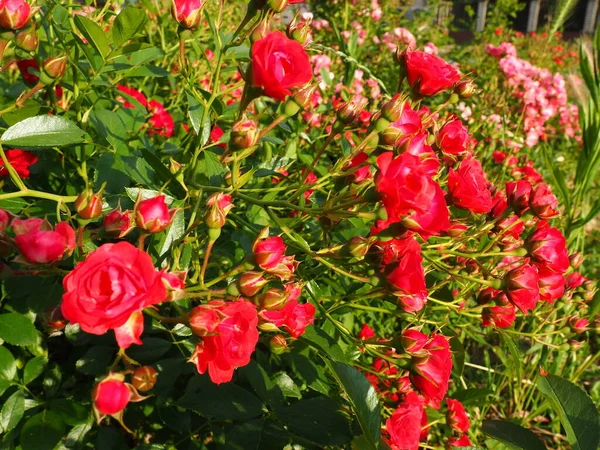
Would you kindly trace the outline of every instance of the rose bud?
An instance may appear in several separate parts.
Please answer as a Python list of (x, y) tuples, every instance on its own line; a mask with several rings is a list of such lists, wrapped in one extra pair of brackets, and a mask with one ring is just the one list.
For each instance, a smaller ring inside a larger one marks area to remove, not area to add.
[(4, 233), (4, 232), (10, 225), (12, 218), (10, 214), (5, 210), (1, 208), (0, 209), (0, 233)]
[(0, 28), (3, 28), (7, 30), (17, 30), (26, 26), (30, 21), (32, 17), (39, 9), (39, 7), (32, 8), (25, 0), (6, 0), (0, 2)]
[(259, 306), (263, 309), (269, 311), (278, 310), (282, 308), (285, 304), (288, 299), (289, 295), (285, 292), (275, 288), (271, 288), (261, 295), (259, 301)]
[(417, 94), (423, 96), (431, 96), (452, 87), (456, 83), (460, 81), (460, 74), (449, 64), (439, 57), (420, 51), (407, 51), (404, 58), (406, 74), (411, 89)]
[[(66, 55), (59, 55), (61, 56), (52, 57), (48, 59), (44, 62), (42, 66), (43, 70), (41, 77), (42, 81), (46, 84), (50, 84), (56, 80), (60, 78), (65, 74), (67, 66), (68, 56)], [(48, 81), (43, 79), (44, 74), (51, 79)]]
[(570, 290), (571, 290), (575, 289), (584, 284), (587, 280), (587, 278), (586, 278), (578, 272), (572, 272), (566, 276), (566, 288)]
[(204, 221), (208, 228), (221, 228), (225, 225), (228, 212), (233, 208), (231, 201), (231, 196), (221, 193), (214, 193), (206, 200), (207, 210), (204, 217)]
[(359, 96), (354, 96), (350, 101), (342, 104), (340, 108), (337, 109), (336, 114), (339, 121), (346, 125), (350, 126), (354, 124), (358, 119), (360, 112), (365, 109), (368, 102), (367, 98)]
[(482, 319), (484, 327), (493, 326), (497, 328), (507, 328), (513, 325), (513, 324), (516, 319), (515, 307), (511, 303), (504, 305), (498, 305), (482, 309)]
[(467, 153), (470, 143), (471, 137), (468, 132), (468, 130), (464, 125), (460, 119), (456, 118), (449, 121), (442, 127), (437, 135), (437, 145), (442, 152), (447, 155), (461, 155)]
[(440, 334), (433, 334), (430, 339), (423, 348), (427, 356), (413, 356), (412, 361), (411, 372), (410, 377), (413, 384), (426, 398), (428, 406), (438, 409), (442, 400), (447, 393), (449, 380), (452, 369), (452, 354), (450, 350), (449, 342), (448, 338)]
[(387, 120), (391, 123), (398, 121), (401, 119), (405, 104), (405, 99), (399, 95), (401, 94), (396, 94), (393, 98), (384, 104), (381, 109), (381, 116)]
[(532, 191), (532, 186), (527, 180), (520, 180), (519, 181), (506, 183), (506, 193), (508, 205), (512, 207), (516, 214), (521, 215), (528, 211), (530, 206), (530, 199)]
[(239, 290), (241, 294), (248, 297), (252, 297), (258, 293), (268, 282), (263, 276), (262, 272), (249, 271), (241, 274), (237, 282)]
[(463, 435), (459, 437), (455, 437), (453, 436), (448, 438), (447, 444), (447, 448), (456, 448), (454, 447), (465, 448), (473, 446), (469, 438), (465, 433), (464, 435)]
[(274, 336), (269, 340), (269, 347), (271, 351), (275, 354), (280, 355), (290, 350), (289, 349), (286, 339), (282, 334), (278, 334)]
[(190, 313), (189, 318), (189, 326), (194, 334), (200, 337), (204, 337), (213, 334), (216, 330), (221, 322), (221, 317), (218, 312), (214, 309), (203, 306), (195, 307)]
[(158, 375), (155, 369), (149, 366), (142, 366), (137, 368), (134, 372), (132, 376), (132, 384), (136, 390), (142, 391), (142, 392), (150, 390), (154, 387), (157, 381), (157, 377)]
[(255, 121), (247, 119), (243, 119), (234, 123), (230, 133), (229, 149), (234, 150), (243, 150), (252, 147), (257, 144), (258, 134), (257, 125)]
[(541, 183), (533, 189), (530, 199), (531, 208), (534, 214), (540, 218), (547, 220), (556, 217), (560, 214), (558, 210), (558, 201), (548, 185), (544, 183)]
[(106, 234), (115, 238), (122, 238), (130, 232), (133, 228), (131, 216), (131, 211), (127, 210), (122, 212), (119, 206), (118, 208), (105, 215), (103, 221), (103, 227)]
[(448, 229), (447, 233), (449, 237), (456, 238), (462, 236), (467, 229), (466, 225), (460, 222), (456, 221), (451, 221), (450, 226)]
[(129, 387), (123, 381), (125, 377), (121, 374), (111, 374), (95, 386), (92, 392), (92, 398), (94, 405), (94, 409), (99, 413), (103, 415), (116, 415), (125, 409), (131, 398), (131, 392)]
[(597, 291), (596, 284), (594, 281), (590, 280), (586, 280), (583, 284), (584, 291), (583, 294), (584, 301), (589, 302), (591, 302), (594, 298)]
[(305, 46), (309, 44), (312, 40), (312, 31), (311, 26), (312, 18), (310, 16), (308, 20), (304, 20), (297, 23), (296, 18), (296, 16), (290, 23), (287, 28), (286, 33), (289, 38), (294, 40)]
[(476, 89), (473, 82), (469, 80), (461, 80), (455, 87), (455, 93), (459, 95), (463, 99), (467, 99), (472, 97), (476, 93)]
[(143, 231), (149, 233), (157, 233), (166, 229), (171, 223), (175, 214), (179, 210), (175, 209), (169, 209), (165, 201), (165, 195), (159, 195), (153, 198), (141, 200), (141, 195), (139, 196), (134, 209), (134, 213), (137, 226)]
[(576, 253), (569, 255), (569, 260), (570, 264), (574, 269), (578, 269), (581, 265), (583, 263), (583, 259), (582, 255), (578, 252), (576, 252)]
[(199, 24), (202, 17), (201, 11), (203, 6), (202, 0), (172, 0), (171, 15), (179, 23), (182, 28), (189, 29), (195, 29)]
[(460, 401), (449, 398), (446, 399), (447, 409), (446, 418), (446, 422), (452, 429), (458, 433), (464, 433), (468, 431), (470, 426), (470, 422), (463, 405)]
[(318, 84), (307, 84), (307, 85), (297, 88), (293, 90), (292, 98), (295, 103), (303, 109), (310, 108), (312, 103), (312, 98), (318, 88)]
[(562, 297), (565, 289), (565, 278), (562, 273), (554, 271), (542, 265), (538, 265), (540, 298), (547, 302), (552, 303), (556, 300)]
[(263, 39), (270, 33), (269, 17), (266, 17), (255, 27), (250, 36), (250, 41), (253, 43), (258, 40)]
[(44, 326), (51, 332), (55, 332), (60, 331), (65, 328), (67, 323), (65, 318), (63, 317), (60, 306), (54, 306), (56, 307), (47, 308), (42, 314), (42, 321)]
[(275, 13), (279, 13), (285, 10), (288, 5), (288, 0), (267, 0), (267, 4), (271, 10), (272, 9)]
[(589, 321), (585, 318), (581, 318), (574, 316), (569, 319), (569, 324), (574, 333), (579, 334), (581, 334), (585, 332), (588, 328)]
[(549, 226), (548, 222), (544, 221), (537, 224), (536, 230), (527, 240), (527, 247), (532, 258), (536, 262), (552, 270), (562, 273), (566, 272), (570, 265), (566, 245), (566, 241), (561, 231), (555, 228)]
[(401, 341), (402, 346), (407, 353), (413, 354), (417, 354), (421, 352), (430, 339), (428, 335), (424, 334), (419, 331), (415, 329), (409, 329), (402, 334)]
[(28, 52), (34, 52), (38, 47), (39, 42), (35, 25), (32, 25), (31, 27), (18, 33), (15, 39), (15, 43), (19, 48)]
[(13, 222), (13, 229), (17, 235), (15, 241), (17, 248), (26, 261), (33, 264), (46, 264), (58, 261), (71, 254), (76, 245), (76, 240), (75, 231), (65, 222), (58, 223), (53, 231), (51, 225), (47, 222), (40, 219), (31, 219), (25, 220), (15, 219)]
[(187, 276), (187, 271), (179, 271), (177, 272), (161, 272), (161, 279), (166, 290), (166, 297), (164, 301), (172, 301), (179, 300), (184, 298), (185, 290), (185, 280)]
[(286, 246), (284, 243), (282, 238), (278, 236), (263, 238), (262, 240), (259, 235), (259, 239), (256, 240), (253, 246), (254, 259), (256, 264), (260, 267), (265, 270), (271, 269), (277, 266), (282, 259), (286, 250)]
[(79, 217), (85, 220), (90, 220), (99, 217), (102, 213), (103, 202), (102, 189), (99, 192), (95, 193), (90, 189), (85, 189), (77, 198), (74, 205)]
[(505, 285), (505, 292), (511, 302), (521, 310), (525, 314), (530, 310), (534, 309), (540, 297), (539, 288), (539, 277), (537, 269), (526, 261), (524, 264), (510, 271), (506, 274), (504, 279)]

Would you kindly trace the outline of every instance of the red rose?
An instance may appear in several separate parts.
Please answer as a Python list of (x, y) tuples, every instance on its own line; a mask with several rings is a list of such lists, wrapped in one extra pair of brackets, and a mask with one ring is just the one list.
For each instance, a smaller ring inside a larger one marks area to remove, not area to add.
[(487, 181), (480, 163), (475, 158), (469, 157), (461, 162), (457, 171), (449, 168), (448, 186), (452, 203), (457, 207), (469, 210), (475, 213), (487, 213), (492, 209), (493, 205), (492, 197), (487, 187)]
[(543, 221), (538, 223), (536, 230), (527, 240), (527, 245), (531, 256), (534, 261), (554, 271), (564, 273), (570, 266), (566, 245), (566, 241), (561, 231), (555, 228), (550, 227), (548, 222)]
[(172, 5), (171, 12), (173, 17), (183, 28), (190, 29), (197, 27), (202, 17), (201, 11), (202, 7), (202, 0), (172, 0)]
[(468, 447), (472, 446), (472, 444), (467, 435), (463, 435), (459, 437), (450, 437), (447, 442), (449, 447)]
[(248, 364), (258, 341), (258, 316), (255, 306), (244, 300), (240, 300), (233, 302), (211, 301), (201, 307), (212, 309), (218, 313), (220, 320), (213, 333), (206, 335), (197, 346), (191, 359), (196, 364), (198, 372), (203, 375), (207, 370), (211, 380), (217, 384), (231, 381), (235, 368), (244, 366)]
[(152, 114), (148, 121), (150, 125), (149, 134), (152, 135), (155, 133), (165, 137), (171, 137), (174, 130), (174, 121), (170, 113), (168, 113), (164, 107), (164, 105), (152, 99), (147, 106), (148, 111)]
[(39, 81), (39, 77), (29, 72), (29, 68), (32, 68), (39, 72), (39, 66), (35, 60), (36, 59), (28, 59), (24, 60), (20, 60), (16, 62), (18, 68), (20, 72), (23, 77), (25, 84), (31, 86), (35, 85)]
[(268, 34), (262, 39), (257, 40), (252, 46), (251, 76), (253, 85), (264, 89), (265, 95), (278, 100), (284, 100), (287, 95), (291, 95), (290, 88), (305, 86), (312, 78), (312, 68), (308, 55), (301, 44), (286, 37), (283, 33), (276, 31)]
[[(127, 95), (132, 97), (145, 107), (148, 105), (148, 101), (144, 94), (134, 88), (127, 87), (122, 85), (117, 85), (117, 89)], [(123, 107), (128, 108), (134, 108), (134, 105), (126, 100), (127, 99), (118, 99), (123, 103)]]
[(558, 207), (558, 201), (548, 185), (544, 183), (540, 183), (533, 191), (530, 198), (531, 208), (534, 214), (540, 218), (547, 220), (559, 216)]
[(364, 340), (368, 339), (373, 338), (376, 336), (374, 331), (368, 324), (364, 323), (362, 326), (360, 331), (357, 336), (359, 340)]
[(470, 424), (469, 419), (464, 408), (464, 407), (460, 401), (448, 398), (446, 400), (447, 407), (446, 422), (455, 432), (463, 433), (469, 430)]
[(436, 333), (423, 348), (421, 354), (412, 356), (412, 367), (410, 377), (413, 384), (426, 399), (426, 403), (433, 408), (438, 409), (442, 400), (447, 393), (449, 380), (452, 369), (452, 359), (448, 339), (444, 336)]
[(166, 203), (164, 195), (158, 195), (156, 197), (138, 201), (135, 206), (134, 213), (137, 226), (142, 230), (148, 233), (157, 233), (163, 231), (170, 225), (177, 210), (175, 209), (169, 209)]
[(280, 310), (274, 311), (261, 311), (261, 317), (277, 327), (285, 327), (292, 337), (296, 339), (303, 334), (307, 326), (314, 322), (315, 307), (311, 303), (299, 304), (297, 300), (288, 301)]
[(451, 87), (460, 80), (460, 75), (453, 67), (442, 59), (434, 55), (419, 51), (408, 51), (405, 58), (408, 82), (415, 93), (425, 96), (431, 96), (436, 94)]
[(114, 375), (106, 378), (96, 385), (92, 393), (92, 401), (93, 399), (95, 409), (102, 415), (114, 415), (119, 413), (126, 407), (130, 400), (131, 396), (131, 392), (129, 388), (122, 380), (122, 376)]
[(530, 199), (532, 191), (532, 186), (528, 181), (522, 180), (506, 183), (506, 193), (508, 205), (512, 207), (517, 215), (521, 215), (528, 211), (530, 207)]
[(424, 402), (416, 392), (410, 392), (404, 396), (392, 415), (386, 422), (386, 429), (390, 435), (390, 445), (392, 450), (417, 450), (419, 446), (421, 430), (421, 423), (424, 410)]
[[(30, 174), (29, 167), (37, 162), (38, 158), (33, 153), (16, 149), (14, 150), (6, 150), (5, 155), (9, 163), (21, 178), (29, 178)], [(0, 160), (0, 176), (9, 176), (8, 169), (4, 165), (3, 161)]]
[(539, 277), (537, 269), (525, 261), (522, 265), (510, 271), (506, 274), (504, 279), (506, 284), (505, 289), (506, 294), (511, 302), (521, 310), (525, 314), (530, 310), (534, 309), (540, 297), (539, 288)]
[(89, 333), (101, 335), (110, 329), (116, 329), (126, 324), (131, 315), (149, 306), (163, 301), (167, 294), (159, 272), (155, 269), (152, 260), (148, 254), (127, 242), (120, 242), (116, 244), (105, 244), (90, 254), (81, 262), (63, 280), (64, 293), (61, 308), (64, 317), (71, 322), (80, 324), (82, 330)]
[(516, 319), (516, 314), (514, 306), (509, 303), (505, 305), (498, 305), (484, 308), (482, 312), (483, 327), (493, 326), (497, 328), (507, 328), (513, 325), (513, 324)]
[(562, 297), (565, 289), (565, 278), (563, 274), (559, 272), (556, 272), (542, 265), (537, 265), (539, 281), (540, 298), (545, 301), (551, 303)]
[(456, 118), (444, 124), (437, 136), (437, 143), (440, 150), (444, 153), (450, 155), (459, 155), (464, 153), (467, 151), (471, 137), (468, 132), (467, 128), (463, 124), (460, 119)]
[(38, 264), (46, 264), (58, 261), (73, 251), (76, 245), (76, 240), (75, 231), (65, 222), (58, 223), (53, 230), (50, 224), (46, 221), (39, 219), (34, 219), (22, 220), (17, 218), (13, 220), (12, 226), (16, 234), (15, 243), (19, 251), (29, 263)]

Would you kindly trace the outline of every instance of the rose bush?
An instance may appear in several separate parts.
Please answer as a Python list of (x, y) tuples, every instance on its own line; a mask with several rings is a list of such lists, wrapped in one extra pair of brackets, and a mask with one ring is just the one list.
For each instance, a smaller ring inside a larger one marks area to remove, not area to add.
[(499, 442), (522, 448), (596, 448), (600, 442), (600, 418), (592, 401), (575, 383), (583, 386), (599, 401), (597, 315), (600, 308), (594, 276), (594, 254), (574, 232), (589, 223), (575, 217), (578, 198), (565, 197), (566, 183), (536, 150), (547, 141), (576, 146), (592, 134), (579, 131), (563, 78), (516, 56), (521, 37), (486, 32), (471, 46), (485, 64), (478, 66), (439, 36), (431, 29), (404, 22), (391, 6), (374, 2), (330, 3), (326, 12), (313, 1), (314, 14), (305, 12), (301, 1), (208, 2), (175, 0), (169, 5), (125, 6), (47, 2), (39, 8), (24, 0), (0, 0), (0, 84), (0, 243), (2, 298), (0, 305), (0, 437), (3, 448), (29, 450), (64, 448), (335, 449), (498, 448)]

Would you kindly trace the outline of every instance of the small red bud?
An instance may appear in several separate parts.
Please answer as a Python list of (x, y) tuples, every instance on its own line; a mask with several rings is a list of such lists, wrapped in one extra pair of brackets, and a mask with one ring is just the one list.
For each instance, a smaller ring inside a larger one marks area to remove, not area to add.
[(269, 341), (269, 347), (271, 351), (275, 354), (279, 355), (289, 351), (289, 347), (288, 347), (286, 339), (283, 335), (278, 334), (272, 337)]
[(80, 217), (85, 220), (90, 220), (99, 217), (102, 213), (103, 202), (102, 189), (99, 192), (95, 193), (90, 189), (85, 189), (77, 198), (74, 204), (76, 210), (79, 216)]

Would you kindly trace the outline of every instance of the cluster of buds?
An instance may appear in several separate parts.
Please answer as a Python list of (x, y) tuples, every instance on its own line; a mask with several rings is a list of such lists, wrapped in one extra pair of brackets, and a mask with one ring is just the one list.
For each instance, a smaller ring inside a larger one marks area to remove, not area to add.
[(123, 423), (123, 413), (127, 405), (131, 402), (138, 402), (148, 398), (139, 394), (139, 391), (145, 392), (151, 390), (156, 384), (158, 374), (154, 368), (147, 366), (140, 366), (133, 372), (131, 383), (126, 383), (124, 373), (111, 373), (95, 385), (92, 392), (93, 410), (99, 424), (106, 416), (110, 416), (116, 419), (123, 427), (127, 429)]

